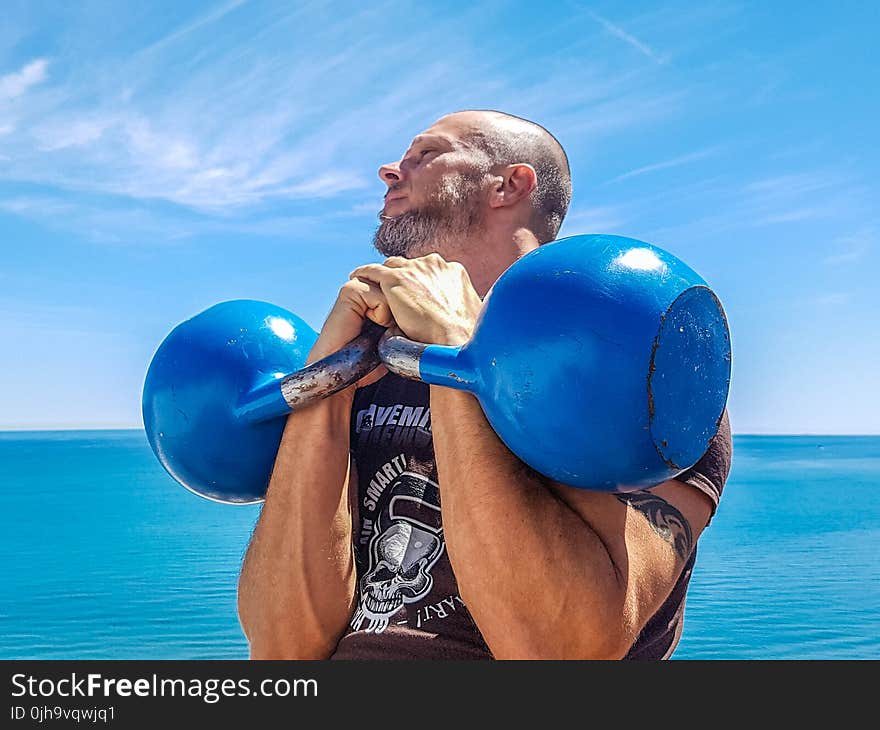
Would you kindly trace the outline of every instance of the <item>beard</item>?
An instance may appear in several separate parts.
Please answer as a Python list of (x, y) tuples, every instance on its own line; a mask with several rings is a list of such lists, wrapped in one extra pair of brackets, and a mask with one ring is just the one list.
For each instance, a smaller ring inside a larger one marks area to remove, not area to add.
[(482, 202), (479, 193), (483, 174), (474, 172), (449, 176), (431, 193), (427, 202), (417, 209), (412, 209), (392, 218), (380, 216), (381, 222), (374, 234), (373, 244), (377, 251), (386, 257), (395, 256), (413, 258), (442, 250), (449, 251), (466, 244), (467, 239), (479, 231), (483, 221)]

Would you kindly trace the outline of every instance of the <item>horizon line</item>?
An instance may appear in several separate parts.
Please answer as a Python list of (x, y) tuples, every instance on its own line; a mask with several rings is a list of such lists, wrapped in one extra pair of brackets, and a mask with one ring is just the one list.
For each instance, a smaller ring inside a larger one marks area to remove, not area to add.
[[(134, 431), (145, 432), (145, 428), (141, 426), (120, 426), (70, 427), (12, 427), (0, 426), (0, 434), (7, 433), (47, 433), (113, 431)], [(732, 436), (778, 436), (782, 437), (793, 436), (838, 437), (880, 437), (880, 432), (872, 433), (849, 433), (791, 432), (743, 432), (733, 431)]]

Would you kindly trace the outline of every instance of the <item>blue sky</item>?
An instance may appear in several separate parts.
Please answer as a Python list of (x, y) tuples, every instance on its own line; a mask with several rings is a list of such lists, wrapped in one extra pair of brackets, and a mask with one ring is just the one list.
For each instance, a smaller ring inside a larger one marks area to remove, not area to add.
[(139, 427), (142, 381), (154, 350), (174, 325), (218, 301), (242, 297), (262, 299), (287, 307), (318, 328), (352, 267), (379, 258), (369, 245), (384, 188), (375, 173), (381, 163), (396, 159), (413, 136), (442, 114), (462, 108), (496, 108), (533, 119), (553, 131), (570, 153), (575, 195), (562, 234), (612, 232), (649, 241), (680, 256), (707, 279), (722, 300), (730, 322), (734, 352), (730, 414), (738, 433), (880, 433), (878, 276), (880, 239), (877, 59), (878, 5), (864, 2), (683, 3), (385, 2), (42, 2), (4, 0), (0, 44), (0, 428)]

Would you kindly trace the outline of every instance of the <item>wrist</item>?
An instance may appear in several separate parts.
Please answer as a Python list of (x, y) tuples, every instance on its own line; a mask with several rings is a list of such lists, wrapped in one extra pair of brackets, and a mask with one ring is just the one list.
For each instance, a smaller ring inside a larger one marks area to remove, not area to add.
[(348, 419), (354, 399), (357, 383), (352, 384), (336, 392), (317, 399), (309, 403), (294, 408), (290, 415), (300, 413), (308, 413), (317, 418)]
[(297, 408), (291, 412), (290, 417), (296, 416), (299, 423), (307, 423), (311, 426), (331, 432), (348, 433), (355, 390), (356, 386), (352, 385), (341, 391), (318, 400), (305, 406)]

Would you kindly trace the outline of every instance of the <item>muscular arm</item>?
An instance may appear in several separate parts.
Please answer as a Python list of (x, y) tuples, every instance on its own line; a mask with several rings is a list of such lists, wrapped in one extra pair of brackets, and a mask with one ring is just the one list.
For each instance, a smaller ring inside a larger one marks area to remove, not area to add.
[(525, 467), (503, 444), (487, 422), (475, 397), (462, 392), (431, 386), (433, 432), (448, 552), (463, 598), (496, 658), (619, 658), (624, 656), (649, 618), (666, 599), (711, 511), (708, 499), (692, 488), (671, 480), (649, 491), (622, 496), (574, 489), (548, 481)]
[(250, 644), (251, 658), (281, 658), (322, 659), (330, 656), (353, 611), (355, 572), (352, 550), (352, 523), (348, 497), (350, 395), (335, 395), (288, 417), (262, 511), (244, 560), (239, 585), (239, 617)]
[[(349, 505), (349, 484), (357, 481), (349, 455), (350, 414), (355, 385), (292, 414), (287, 419), (262, 511), (244, 559), (239, 582), (239, 619), (250, 646), (252, 658), (277, 658), (321, 659), (330, 657), (354, 609), (356, 575), (352, 544), (352, 516)], [(311, 363), (339, 349), (360, 332), (365, 316), (385, 326), (392, 322), (387, 305), (375, 287), (359, 282), (348, 282), (342, 289), (308, 358)], [(360, 382), (362, 386), (382, 375), (382, 367)]]

